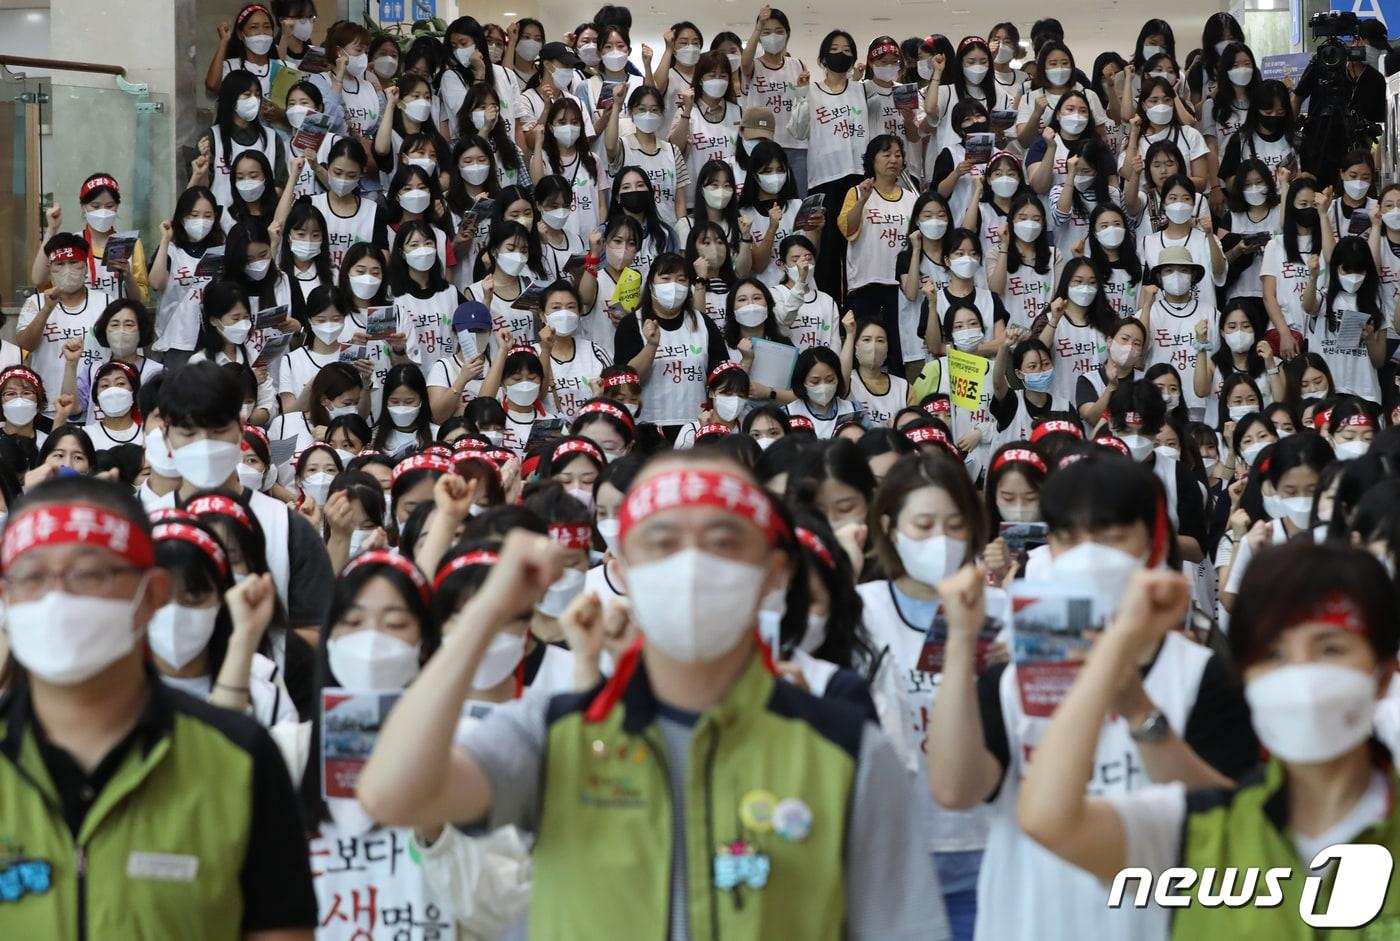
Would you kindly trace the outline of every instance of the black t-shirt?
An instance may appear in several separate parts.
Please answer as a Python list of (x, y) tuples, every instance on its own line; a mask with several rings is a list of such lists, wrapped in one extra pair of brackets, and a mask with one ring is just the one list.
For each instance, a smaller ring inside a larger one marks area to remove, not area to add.
[[(1205, 666), (1195, 700), (1181, 734), (1182, 739), (1207, 763), (1225, 776), (1237, 781), (1259, 763), (1260, 746), (1252, 727), (1242, 687), (1229, 666), (1219, 654), (1213, 653)], [(986, 749), (997, 759), (1003, 774), (1010, 763), (1010, 749), (999, 691), (1001, 679), (1006, 667), (1003, 663), (988, 668), (977, 679), (977, 695)], [(1144, 678), (1151, 668), (1150, 664), (1140, 670)]]

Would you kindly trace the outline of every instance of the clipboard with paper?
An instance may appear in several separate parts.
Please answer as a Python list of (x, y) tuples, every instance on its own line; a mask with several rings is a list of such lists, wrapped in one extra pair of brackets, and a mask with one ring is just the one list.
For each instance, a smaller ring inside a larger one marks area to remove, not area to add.
[(749, 370), (751, 382), (762, 384), (776, 390), (786, 390), (791, 388), (791, 381), (799, 351), (791, 345), (754, 337), (751, 341), (753, 356)]

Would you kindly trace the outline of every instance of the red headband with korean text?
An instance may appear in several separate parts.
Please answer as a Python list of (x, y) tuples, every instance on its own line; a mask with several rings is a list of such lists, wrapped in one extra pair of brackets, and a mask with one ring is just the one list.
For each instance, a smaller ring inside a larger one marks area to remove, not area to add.
[(120, 555), (137, 568), (150, 568), (155, 560), (152, 539), (141, 527), (117, 513), (99, 506), (83, 504), (61, 504), (41, 506), (10, 521), (0, 544), (0, 569), (7, 569), (18, 558), (32, 549), (69, 544), (81, 544), (105, 549)]
[(638, 484), (628, 491), (619, 512), (620, 527), (619, 538), (624, 540), (631, 527), (659, 512), (682, 507), (707, 506), (727, 511), (747, 519), (766, 534), (771, 544), (776, 545), (786, 540), (787, 528), (774, 509), (772, 499), (766, 490), (734, 474), (715, 470), (677, 469), (661, 473)]

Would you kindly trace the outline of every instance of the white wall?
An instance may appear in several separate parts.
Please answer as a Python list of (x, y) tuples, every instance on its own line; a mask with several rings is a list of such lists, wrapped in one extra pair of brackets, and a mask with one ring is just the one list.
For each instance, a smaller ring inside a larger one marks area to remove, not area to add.
[[(48, 9), (0, 9), (0, 55), (18, 55), (44, 58), (50, 56), (50, 18)], [(26, 70), (27, 74), (48, 74), (40, 70)]]

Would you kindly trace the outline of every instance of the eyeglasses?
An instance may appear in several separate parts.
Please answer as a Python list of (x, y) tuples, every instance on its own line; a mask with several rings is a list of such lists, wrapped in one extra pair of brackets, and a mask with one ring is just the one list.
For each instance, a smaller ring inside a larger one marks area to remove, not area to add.
[(111, 580), (118, 576), (137, 573), (143, 570), (131, 566), (80, 566), (59, 572), (35, 571), (10, 572), (0, 578), (11, 602), (35, 599), (42, 596), (49, 585), (56, 580), (67, 593), (83, 596), (100, 596), (111, 588)]

